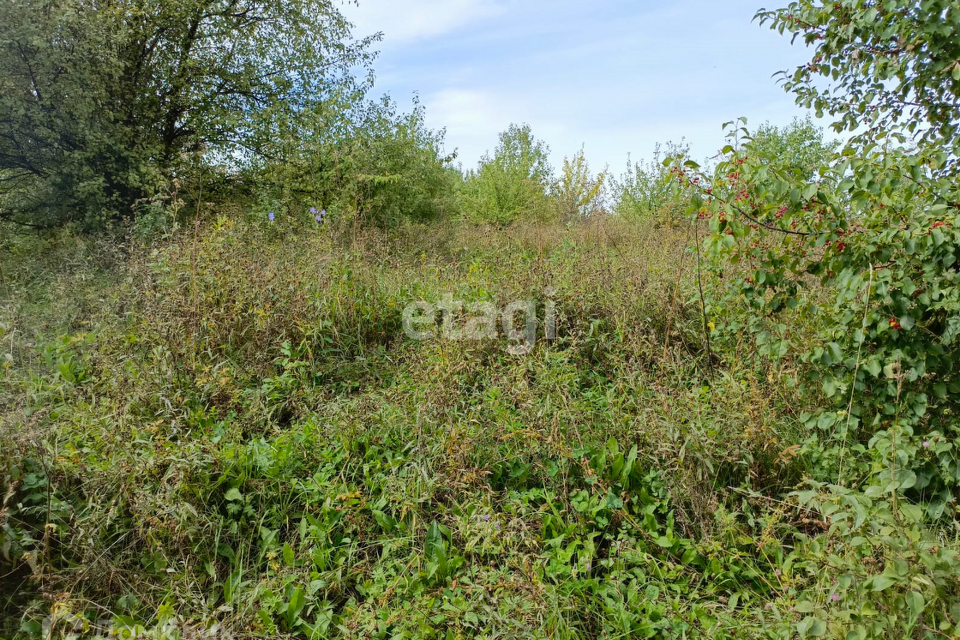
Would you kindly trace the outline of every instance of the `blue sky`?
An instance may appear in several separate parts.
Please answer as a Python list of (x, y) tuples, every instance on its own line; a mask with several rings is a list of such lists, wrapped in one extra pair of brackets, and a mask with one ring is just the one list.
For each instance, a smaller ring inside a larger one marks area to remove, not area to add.
[[(447, 129), (447, 150), (457, 149), (463, 166), (473, 167), (485, 151), (494, 149), (498, 134), (512, 122), (531, 124), (534, 134), (549, 144), (554, 165), (583, 146), (595, 171), (607, 166), (619, 173), (630, 151), (635, 159), (651, 158), (655, 143), (686, 139), (698, 160), (714, 154), (723, 144), (722, 123), (745, 115), (753, 126), (766, 121), (781, 125), (806, 114), (778, 85), (772, 74), (805, 62), (809, 56), (803, 46), (751, 21), (764, 0), (681, 0), (667, 3), (637, 0), (360, 0), (360, 6), (343, 6), (359, 35), (384, 32), (376, 67), (377, 91), (389, 93), (404, 106), (416, 91), (425, 107), (429, 126)], [(772, 0), (771, 9), (785, 2)]]

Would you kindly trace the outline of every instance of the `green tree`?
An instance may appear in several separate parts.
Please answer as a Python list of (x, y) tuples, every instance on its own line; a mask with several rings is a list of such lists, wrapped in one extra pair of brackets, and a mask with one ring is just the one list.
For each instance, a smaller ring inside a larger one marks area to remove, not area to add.
[(602, 212), (604, 204), (605, 186), (607, 175), (604, 170), (595, 176), (591, 171), (582, 148), (571, 158), (565, 158), (560, 175), (552, 191), (553, 196), (562, 217), (567, 220), (594, 215)]
[[(926, 504), (930, 517), (939, 517), (960, 493), (960, 421), (960, 206), (955, 129), (960, 110), (960, 6), (948, 1), (842, 0), (825, 4), (804, 0), (780, 10), (758, 14), (759, 19), (804, 40), (814, 48), (812, 61), (793, 72), (786, 85), (803, 105), (836, 115), (836, 129), (857, 132), (812, 180), (741, 142), (750, 136), (742, 121), (730, 124), (730, 143), (712, 175), (703, 175), (694, 164), (676, 168), (682, 183), (700, 185), (694, 204), (700, 216), (709, 215), (712, 233), (705, 244), (719, 266), (732, 262), (742, 267), (728, 295), (744, 298), (757, 312), (745, 321), (731, 320), (726, 331), (753, 331), (762, 352), (780, 357), (798, 346), (779, 316), (800, 313), (814, 332), (814, 346), (797, 354), (806, 362), (806, 385), (824, 404), (824, 410), (806, 418), (810, 436), (804, 450), (821, 480), (868, 486), (870, 495), (904, 494)], [(730, 302), (716, 299), (708, 312), (720, 315)]]
[(834, 130), (857, 132), (855, 143), (866, 145), (904, 133), (914, 138), (920, 149), (954, 156), (934, 169), (937, 173), (957, 174), (960, 139), (956, 136), (960, 118), (960, 8), (954, 0), (844, 0), (825, 3), (803, 0), (779, 10), (758, 12), (757, 18), (781, 33), (787, 32), (814, 48), (812, 59), (792, 72), (783, 72), (785, 89), (794, 93), (798, 104), (835, 117)]
[(89, 225), (130, 212), (136, 203), (155, 194), (164, 181), (183, 174), (183, 154), (201, 154), (206, 161), (235, 166), (260, 153), (285, 120), (292, 120), (333, 95), (346, 95), (356, 89), (353, 70), (370, 62), (369, 41), (352, 41), (348, 24), (331, 0), (108, 0), (104, 4), (77, 0), (9, 0), (0, 23), (0, 218), (45, 229), (75, 220)]
[(402, 113), (388, 96), (378, 101), (367, 101), (351, 98), (348, 102), (324, 105), (286, 129), (284, 134), (268, 144), (251, 177), (263, 197), (287, 207), (306, 212), (311, 205), (328, 207), (332, 213), (353, 218), (358, 222), (389, 226), (405, 220), (425, 221), (451, 215), (455, 209), (455, 192), (460, 179), (459, 173), (451, 164), (456, 155), (443, 152), (444, 131), (433, 131), (426, 126), (424, 107), (416, 99), (410, 112)]
[(775, 169), (789, 172), (806, 180), (814, 178), (820, 168), (828, 164), (831, 157), (840, 146), (839, 142), (825, 140), (823, 129), (815, 125), (809, 114), (805, 119), (795, 118), (790, 124), (780, 127), (767, 123), (758, 128), (747, 145), (749, 149), (755, 150), (764, 162), (773, 162)]
[(499, 136), (499, 143), (492, 158), (486, 155), (482, 158), (476, 171), (468, 173), (462, 189), (462, 208), (467, 218), (474, 221), (507, 224), (519, 219), (541, 219), (549, 215), (548, 189), (552, 178), (552, 170), (548, 158), (549, 149), (544, 143), (533, 136), (530, 125), (512, 125)]
[(632, 162), (628, 156), (626, 171), (618, 177), (611, 177), (612, 206), (614, 214), (628, 220), (636, 220), (656, 218), (661, 222), (671, 222), (683, 215), (684, 208), (682, 202), (678, 204), (673, 188), (675, 181), (675, 177), (664, 163), (665, 158), (686, 160), (689, 156), (689, 146), (684, 140), (679, 143), (668, 142), (664, 145), (656, 144), (652, 159), (648, 161)]

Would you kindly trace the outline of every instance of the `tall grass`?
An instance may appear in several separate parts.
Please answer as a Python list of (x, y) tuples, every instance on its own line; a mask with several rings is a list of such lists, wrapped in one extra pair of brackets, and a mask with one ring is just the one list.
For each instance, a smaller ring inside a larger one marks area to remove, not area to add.
[[(784, 496), (802, 480), (797, 416), (805, 402), (794, 388), (795, 364), (752, 357), (752, 347), (732, 339), (707, 342), (690, 229), (597, 218), (578, 225), (529, 225), (500, 230), (462, 225), (412, 225), (391, 232), (223, 218), (153, 246), (128, 245), (126, 258), (37, 281), (26, 270), (8, 274), (4, 326), (32, 339), (46, 361), (17, 357), (6, 371), (3, 443), (3, 617), (28, 637), (52, 611), (66, 631), (69, 613), (167, 635), (165, 624), (220, 625), (238, 636), (423, 638), (783, 637), (799, 619), (789, 611), (801, 593), (821, 589), (816, 572), (792, 572), (790, 556), (826, 527), (818, 515)], [(506, 339), (413, 341), (402, 332), (402, 309), (412, 301), (438, 301), (446, 294), (465, 301), (537, 300), (541, 323), (548, 298), (557, 308), (558, 337), (523, 355), (510, 355)], [(87, 288), (65, 284), (100, 271), (94, 309)], [(22, 292), (31, 281), (47, 297), (35, 310)], [(801, 557), (812, 566), (820, 557), (806, 550)]]

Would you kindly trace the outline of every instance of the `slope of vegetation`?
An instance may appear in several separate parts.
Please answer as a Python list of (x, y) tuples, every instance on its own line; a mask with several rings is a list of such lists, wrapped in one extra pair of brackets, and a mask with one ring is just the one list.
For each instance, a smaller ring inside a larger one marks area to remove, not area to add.
[[(665, 163), (632, 163), (620, 178), (592, 173), (581, 150), (554, 175), (545, 146), (526, 125), (512, 125), (474, 171), (458, 171), (417, 103), (409, 113), (366, 97), (370, 84), (353, 76), (373, 58), (330, 3), (120, 3), (115, 13), (61, 0), (15, 5), (32, 30), (0, 26), (0, 220), (0, 585), (0, 637), (597, 638), (960, 638), (958, 375), (960, 229), (956, 129), (960, 115), (959, 10), (949, 3), (845, 0), (825, 6), (805, 1), (758, 16), (817, 48), (811, 63), (787, 78), (787, 88), (855, 133), (841, 148), (808, 121), (750, 132), (737, 121), (715, 167), (700, 167), (676, 144)], [(445, 309), (420, 321), (435, 337), (415, 340), (407, 325), (416, 302)], [(269, 44), (282, 31), (311, 45), (281, 61)], [(489, 316), (519, 300), (537, 311), (526, 320)], [(846, 101), (822, 90), (818, 74), (833, 79)], [(468, 324), (487, 333), (482, 340), (456, 336)], [(76, 82), (97, 90), (71, 103)]]

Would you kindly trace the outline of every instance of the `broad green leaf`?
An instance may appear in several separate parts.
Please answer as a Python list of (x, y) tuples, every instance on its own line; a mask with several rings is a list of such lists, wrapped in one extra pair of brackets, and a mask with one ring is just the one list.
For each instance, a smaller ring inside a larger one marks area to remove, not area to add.
[(922, 594), (915, 591), (911, 591), (906, 596), (907, 605), (910, 612), (910, 621), (911, 625), (914, 624), (925, 609), (925, 600)]
[(888, 575), (880, 575), (872, 577), (868, 580), (871, 590), (875, 592), (881, 592), (898, 582), (895, 578)]

